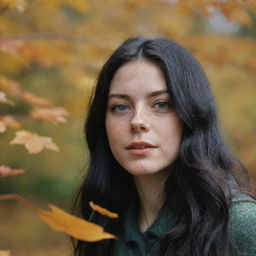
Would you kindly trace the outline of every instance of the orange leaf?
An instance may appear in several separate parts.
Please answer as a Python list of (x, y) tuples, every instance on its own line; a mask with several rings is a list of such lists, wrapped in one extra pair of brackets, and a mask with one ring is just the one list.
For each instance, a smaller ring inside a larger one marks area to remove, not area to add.
[(0, 88), (4, 91), (12, 95), (13, 96), (19, 97), (20, 93), (21, 95), (22, 89), (21, 85), (17, 82), (7, 78), (3, 76), (0, 76)]
[(37, 108), (32, 111), (31, 111), (30, 115), (34, 118), (40, 119), (43, 120), (47, 120), (51, 121), (55, 123), (64, 123), (66, 122), (66, 118), (64, 118), (68, 116), (68, 113), (66, 109), (62, 107), (57, 107), (53, 108)]
[(118, 214), (117, 214), (106, 209), (96, 204), (95, 204), (91, 201), (90, 200), (89, 204), (91, 208), (97, 212), (110, 218), (118, 218)]
[(0, 103), (4, 103), (12, 105), (16, 105), (11, 101), (10, 101), (6, 98), (6, 94), (4, 92), (0, 91)]
[(63, 210), (55, 206), (50, 204), (48, 205), (52, 211), (46, 211), (42, 210), (38, 207), (27, 200), (16, 194), (8, 194), (4, 195), (0, 195), (0, 200), (5, 200), (12, 199), (16, 200), (35, 211), (37, 213), (41, 220), (48, 224), (52, 229), (60, 231), (66, 233), (71, 236), (77, 239), (89, 242), (94, 242), (99, 241), (105, 239), (113, 239), (117, 238), (113, 235), (104, 231), (102, 227), (94, 223), (84, 220), (83, 219), (67, 213)]
[(3, 165), (1, 165), (0, 168), (0, 178), (7, 177), (7, 176), (11, 176), (24, 173), (24, 170), (18, 169), (11, 169), (10, 167)]
[(3, 251), (0, 251), (0, 256), (11, 256), (11, 252), (6, 250), (5, 251), (1, 250)]
[[(7, 115), (1, 118), (0, 119), (0, 132), (4, 132), (6, 130), (7, 126), (13, 128), (17, 129), (20, 128), (21, 124), (14, 119), (11, 115)], [(5, 130), (4, 131), (1, 129), (5, 128)]]
[(17, 132), (16, 133), (16, 137), (9, 143), (12, 144), (24, 144), (26, 149), (27, 149), (30, 154), (34, 154), (38, 153), (42, 151), (44, 147), (51, 150), (55, 151), (59, 151), (57, 145), (52, 142), (52, 138), (43, 136), (39, 136), (38, 134), (29, 132), (25, 130), (21, 130)]
[(43, 107), (49, 107), (53, 104), (50, 101), (44, 98), (37, 96), (34, 94), (30, 92), (24, 91), (23, 93), (22, 91), (21, 97), (23, 100), (31, 104)]
[(7, 127), (16, 128), (14, 129), (20, 128), (21, 124), (14, 119), (11, 115), (7, 115), (1, 118), (0, 119), (0, 133), (4, 133), (6, 131)]
[(82, 219), (75, 216), (70, 215), (61, 209), (53, 205), (49, 204), (48, 206), (52, 209), (52, 212), (40, 211), (38, 214), (41, 219), (49, 225), (52, 229), (64, 232), (68, 234), (77, 239), (92, 242), (98, 241), (104, 239), (112, 239), (116, 237), (111, 234), (104, 232), (103, 228), (100, 226)]

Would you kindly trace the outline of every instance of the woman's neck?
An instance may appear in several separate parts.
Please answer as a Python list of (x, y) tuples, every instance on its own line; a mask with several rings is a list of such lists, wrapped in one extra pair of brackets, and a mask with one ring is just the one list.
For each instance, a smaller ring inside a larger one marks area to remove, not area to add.
[(140, 201), (140, 206), (138, 218), (139, 226), (142, 232), (146, 231), (153, 223), (156, 219), (159, 212), (165, 200), (164, 195), (164, 188), (165, 182), (168, 177), (168, 172), (164, 170), (156, 174), (151, 175), (135, 176), (134, 177), (135, 184), (139, 195)]

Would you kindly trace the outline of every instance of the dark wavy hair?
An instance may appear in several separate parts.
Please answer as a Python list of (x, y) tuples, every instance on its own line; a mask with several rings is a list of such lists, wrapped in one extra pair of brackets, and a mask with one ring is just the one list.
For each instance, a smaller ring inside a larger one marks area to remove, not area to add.
[[(124, 64), (130, 61), (142, 58), (152, 61), (160, 67), (164, 74), (168, 91), (172, 97), (175, 109), (183, 124), (183, 133), (178, 157), (173, 165), (168, 179), (165, 185), (165, 193), (166, 201), (171, 202), (177, 218), (176, 224), (160, 242), (161, 248), (161, 255), (176, 256), (227, 256), (236, 255), (232, 248), (228, 232), (229, 210), (232, 195), (236, 192), (243, 190), (249, 191), (249, 183), (247, 178), (241, 180), (235, 173), (244, 173), (246, 178), (247, 173), (242, 165), (226, 146), (218, 126), (216, 109), (214, 99), (206, 75), (198, 62), (191, 53), (178, 44), (170, 40), (162, 38), (151, 39), (145, 38), (131, 38), (124, 42), (111, 56), (106, 62), (98, 76), (98, 80), (85, 125), (85, 134), (90, 156), (88, 171), (75, 198), (73, 210), (78, 208), (83, 218), (88, 220), (92, 212), (88, 204), (90, 200), (117, 213), (121, 216), (116, 220), (111, 220), (96, 213), (91, 217), (91, 221), (103, 226), (105, 230), (117, 235), (122, 226), (123, 214), (131, 202), (139, 198), (131, 175), (121, 167), (114, 157), (110, 149), (105, 127), (105, 120), (109, 90), (112, 78), (117, 70)], [(86, 256), (111, 255), (114, 240), (108, 240), (92, 243), (73, 240), (75, 256)]]

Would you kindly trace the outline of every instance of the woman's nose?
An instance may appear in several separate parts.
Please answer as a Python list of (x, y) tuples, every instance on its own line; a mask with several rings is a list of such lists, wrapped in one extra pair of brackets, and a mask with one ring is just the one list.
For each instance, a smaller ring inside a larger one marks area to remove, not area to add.
[(131, 120), (131, 130), (134, 132), (148, 132), (149, 130), (149, 125), (146, 118), (146, 114), (145, 111), (141, 110), (137, 111), (135, 111), (133, 116)]

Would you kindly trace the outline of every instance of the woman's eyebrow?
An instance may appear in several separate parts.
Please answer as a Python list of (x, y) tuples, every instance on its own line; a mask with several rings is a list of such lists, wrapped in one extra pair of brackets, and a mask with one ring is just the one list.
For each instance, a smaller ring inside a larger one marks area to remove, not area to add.
[(163, 94), (169, 94), (168, 90), (158, 90), (160, 91), (155, 91), (149, 94), (149, 97), (153, 97)]
[(108, 99), (115, 98), (122, 98), (127, 99), (125, 98), (130, 98), (130, 96), (125, 94), (113, 93), (115, 94), (110, 94), (108, 97)]
[[(147, 97), (149, 98), (161, 95), (162, 94), (169, 94), (168, 90), (157, 90), (159, 91), (154, 91), (148, 94)], [(131, 97), (129, 95), (117, 93), (112, 93), (114, 94), (110, 94), (108, 98), (108, 99), (115, 98), (130, 99)]]

